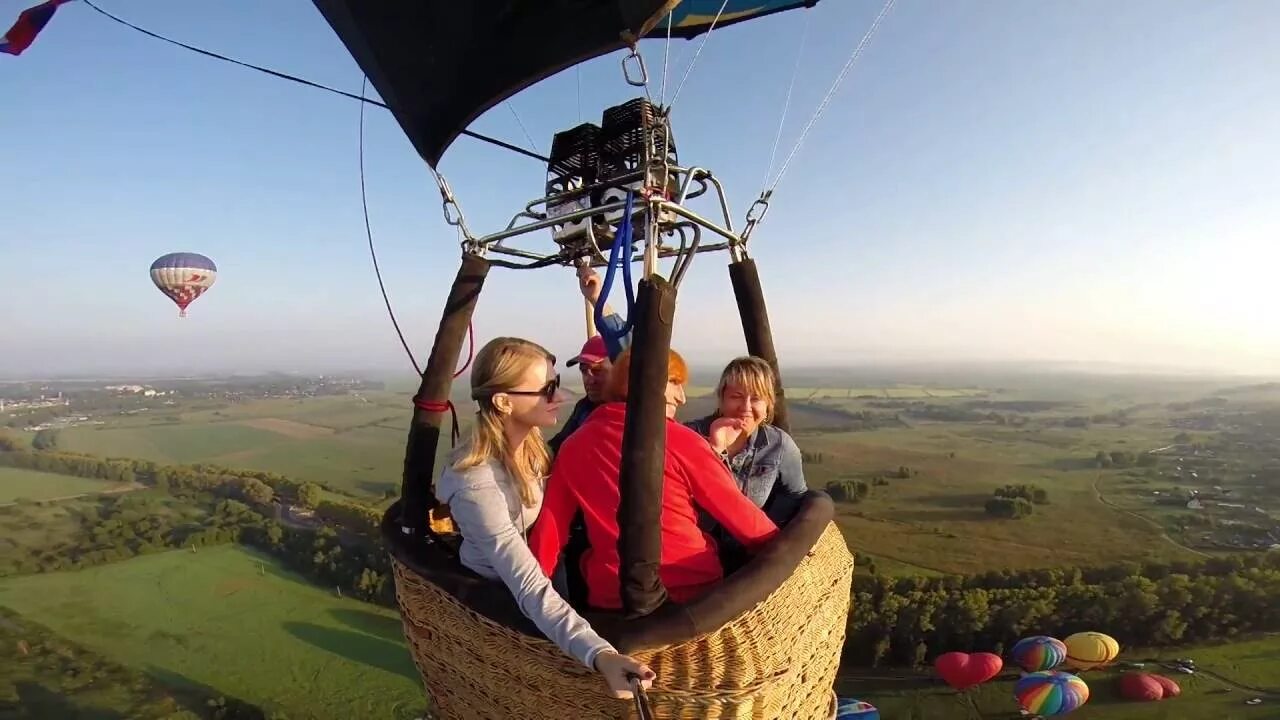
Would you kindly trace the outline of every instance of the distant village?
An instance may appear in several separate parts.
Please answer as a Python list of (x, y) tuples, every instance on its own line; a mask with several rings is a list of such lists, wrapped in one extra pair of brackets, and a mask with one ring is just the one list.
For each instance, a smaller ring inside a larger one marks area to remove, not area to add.
[(186, 402), (209, 401), (232, 403), (274, 398), (293, 399), (350, 394), (383, 389), (383, 383), (345, 376), (267, 376), (255, 377), (156, 381), (149, 383), (102, 384), (78, 381), (0, 385), (0, 425), (29, 432), (60, 429), (84, 425), (103, 425), (105, 417), (145, 413)]
[[(1170, 488), (1151, 491), (1152, 501), (1157, 506), (1184, 509), (1192, 514), (1185, 528), (1188, 538), (1204, 549), (1280, 551), (1280, 523), (1272, 514), (1278, 499), (1277, 487), (1280, 483), (1280, 437), (1256, 427), (1243, 428), (1222, 423), (1223, 433), (1208, 447), (1201, 443), (1182, 442), (1149, 451), (1164, 458), (1159, 478), (1174, 485)], [(1220, 427), (1218, 418), (1211, 421), (1201, 416), (1192, 421), (1175, 421), (1175, 427), (1203, 429), (1207, 426)]]

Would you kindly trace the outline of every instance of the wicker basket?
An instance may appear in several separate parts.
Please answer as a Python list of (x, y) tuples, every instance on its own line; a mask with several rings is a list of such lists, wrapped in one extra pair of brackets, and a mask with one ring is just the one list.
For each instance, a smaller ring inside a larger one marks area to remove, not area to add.
[[(669, 719), (828, 720), (832, 715), (832, 691), (849, 613), (853, 559), (838, 528), (831, 522), (793, 574), (763, 601), (718, 629), (660, 649), (634, 653), (659, 675), (648, 697), (655, 717)], [(439, 720), (568, 720), (636, 717), (632, 704), (609, 697), (598, 674), (582, 666), (549, 641), (512, 630), (476, 613), (393, 557), (396, 587), (406, 638)]]

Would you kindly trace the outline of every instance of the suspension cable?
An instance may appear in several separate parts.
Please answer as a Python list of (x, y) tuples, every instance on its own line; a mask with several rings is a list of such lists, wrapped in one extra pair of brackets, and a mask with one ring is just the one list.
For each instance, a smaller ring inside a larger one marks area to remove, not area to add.
[(789, 83), (765, 174), (761, 184), (762, 188), (767, 188), (769, 179), (773, 171), (779, 146), (787, 115), (791, 104), (793, 93), (807, 40), (809, 25), (809, 13), (805, 12), (801, 34), (801, 38), (798, 46), (792, 74)]
[(673, 107), (699, 58), (718, 22), (725, 10), (729, 0), (723, 0), (719, 9), (702, 40), (683, 77), (674, 94), (671, 102), (668, 107)]
[[(84, 4), (101, 15), (117, 23), (150, 37), (208, 57), (257, 71), (281, 79), (287, 80), (354, 100), (386, 109), (391, 109), (385, 103), (315, 82), (296, 76), (246, 62), (181, 42), (148, 30), (114, 15), (97, 6), (90, 0), (82, 0)], [(544, 162), (549, 162), (548, 158), (498, 139), (479, 133), (464, 129), (459, 134)]]
[(796, 155), (813, 126), (831, 101), (841, 83), (860, 57), (889, 11), (890, 11), (897, 0), (886, 0), (884, 6), (853, 51), (845, 64), (812, 116), (804, 127), (795, 145), (789, 153), (772, 185), (761, 196), (771, 195), (783, 178), (792, 160)]
[(516, 110), (512, 102), (508, 100), (505, 104), (511, 113), (527, 141), (534, 152), (539, 152), (539, 148), (526, 127)]
[(668, 12), (666, 41), (664, 53), (662, 79), (659, 105), (665, 105), (670, 54), (671, 40), (671, 34), (674, 10)]
[[(422, 371), (398, 323), (381, 274), (371, 230), (367, 198), (364, 155), (365, 137), (364, 129), (365, 111), (365, 104), (361, 103), (359, 114), (359, 140), (358, 145), (360, 185), (362, 206), (368, 244), (373, 266), (390, 320), (409, 359), (417, 374), (421, 377)], [(362, 79), (361, 96), (365, 93), (368, 81), (367, 76)]]

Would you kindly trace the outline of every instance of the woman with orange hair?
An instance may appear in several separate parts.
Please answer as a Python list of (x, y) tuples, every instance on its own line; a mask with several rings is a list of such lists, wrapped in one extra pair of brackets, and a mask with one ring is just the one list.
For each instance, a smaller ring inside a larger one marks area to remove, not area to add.
[[(710, 514), (729, 534), (751, 551), (775, 537), (778, 527), (739, 490), (732, 475), (702, 436), (673, 420), (676, 408), (684, 402), (683, 383), (688, 379), (687, 366), (677, 352), (670, 351), (668, 365), (666, 443), (662, 506), (662, 551), (659, 576), (674, 601), (687, 602), (712, 589), (724, 575), (715, 540), (698, 526), (700, 509)], [(551, 576), (567, 541), (575, 512), (582, 511), (590, 546), (580, 558), (580, 568), (587, 587), (589, 606), (602, 609), (622, 608), (620, 593), (617, 513), (620, 500), (619, 479), (630, 360), (629, 349), (620, 355), (611, 373), (606, 400), (561, 447), (546, 487), (542, 511), (528, 542), (544, 573)]]

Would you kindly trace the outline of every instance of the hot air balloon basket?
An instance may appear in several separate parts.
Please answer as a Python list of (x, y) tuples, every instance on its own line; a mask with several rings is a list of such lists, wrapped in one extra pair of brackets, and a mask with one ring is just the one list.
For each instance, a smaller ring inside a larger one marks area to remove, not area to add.
[[(853, 559), (836, 525), (830, 524), (793, 574), (761, 602), (717, 629), (655, 650), (633, 653), (659, 676), (647, 697), (655, 719), (747, 719), (829, 720), (835, 717), (833, 689), (850, 606)], [(393, 571), (404, 633), (431, 702), (433, 717), (442, 720), (574, 720), (590, 718), (638, 718), (633, 702), (610, 698), (600, 677), (545, 639), (508, 628), (473, 610), (393, 556)]]

